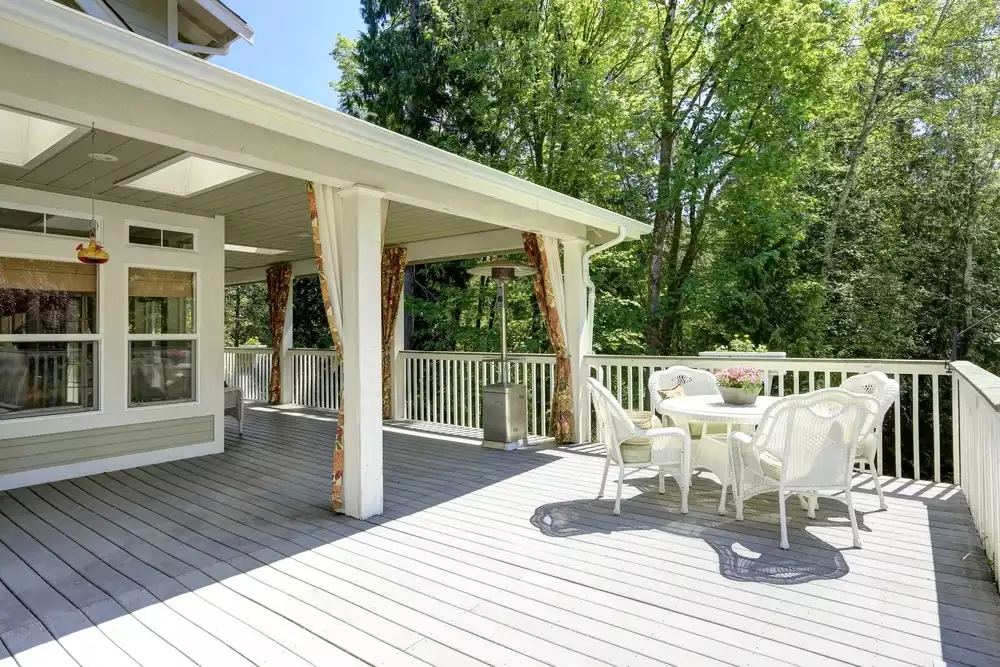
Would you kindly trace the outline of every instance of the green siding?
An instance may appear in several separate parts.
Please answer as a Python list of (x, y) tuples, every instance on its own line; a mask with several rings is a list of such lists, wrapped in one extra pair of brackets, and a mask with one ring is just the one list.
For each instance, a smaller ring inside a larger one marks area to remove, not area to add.
[(209, 442), (214, 439), (214, 416), (207, 416), (107, 427), (71, 432), (0, 440), (0, 474), (4, 474), (41, 468)]

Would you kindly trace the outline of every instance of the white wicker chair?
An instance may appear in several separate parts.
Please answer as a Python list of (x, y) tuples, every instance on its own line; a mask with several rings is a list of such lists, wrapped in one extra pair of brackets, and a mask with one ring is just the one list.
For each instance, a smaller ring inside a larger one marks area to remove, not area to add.
[[(730, 458), (725, 440), (728, 432), (727, 424), (711, 424), (678, 422), (674, 418), (675, 425), (687, 429), (692, 438), (692, 467), (708, 469), (718, 477), (722, 486), (718, 510), (719, 514), (725, 514), (725, 502), (729, 479)], [(678, 365), (651, 374), (647, 386), (654, 415), (664, 414), (661, 409), (665, 399), (660, 392), (682, 389), (685, 396), (717, 396), (721, 397), (715, 376), (709, 371)], [(702, 444), (702, 435), (715, 436), (716, 442)], [(669, 424), (672, 422), (664, 418), (664, 423)]]
[(243, 436), (243, 414), (244, 410), (242, 390), (237, 387), (232, 387), (224, 386), (224, 416), (233, 416), (238, 422), (240, 436)]
[(766, 410), (754, 435), (737, 432), (730, 433), (729, 440), (735, 476), (733, 484), (738, 520), (743, 520), (743, 502), (757, 494), (778, 491), (781, 528), (781, 548), (788, 549), (785, 500), (787, 493), (812, 493), (822, 490), (835, 490), (844, 492), (856, 548), (861, 542), (851, 494), (853, 468), (858, 440), (871, 426), (878, 410), (878, 402), (873, 398), (837, 388), (819, 390), (806, 394), (787, 396), (777, 401)]
[(666, 391), (683, 388), (684, 394), (689, 396), (700, 395), (719, 395), (717, 383), (713, 374), (704, 370), (677, 365), (651, 374), (647, 386), (650, 398), (650, 404), (654, 414), (660, 414), (660, 405), (665, 399), (660, 395), (660, 391)]
[(879, 473), (876, 469), (876, 461), (880, 454), (882, 439), (882, 424), (889, 409), (899, 397), (900, 389), (899, 383), (880, 372), (876, 371), (850, 377), (843, 381), (839, 388), (850, 392), (870, 395), (878, 401), (878, 409), (872, 431), (862, 433), (858, 446), (855, 461), (863, 473), (867, 465), (873, 479), (882, 510), (888, 509), (880, 483)]
[(681, 512), (687, 513), (691, 471), (690, 462), (691, 444), (690, 437), (684, 429), (672, 427), (643, 430), (637, 427), (611, 393), (596, 378), (588, 378), (587, 382), (597, 419), (597, 435), (605, 445), (607, 457), (598, 498), (603, 496), (609, 469), (612, 462), (619, 468), (618, 483), (614, 514), (620, 514), (621, 496), (626, 468), (641, 469), (652, 467), (658, 468), (659, 493), (665, 493), (665, 475), (670, 472), (681, 489)]

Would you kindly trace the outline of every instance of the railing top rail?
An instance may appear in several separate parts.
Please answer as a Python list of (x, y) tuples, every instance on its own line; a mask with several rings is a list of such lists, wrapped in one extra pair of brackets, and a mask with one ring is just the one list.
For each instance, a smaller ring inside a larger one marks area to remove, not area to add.
[(224, 348), (224, 352), (239, 353), (272, 353), (273, 349), (268, 346), (255, 346), (251, 347), (228, 347)]
[[(499, 361), (499, 352), (468, 352), (446, 351), (427, 351), (405, 350), (400, 353), (403, 357), (437, 359), (453, 359), (457, 358), (478, 359), (488, 359), (492, 361)], [(510, 352), (512, 364), (522, 361), (533, 362), (550, 362), (555, 360), (555, 354), (527, 353)]]
[(587, 355), (584, 360), (592, 364), (608, 364), (652, 366), (684, 365), (694, 367), (713, 367), (726, 362), (749, 365), (769, 370), (795, 370), (798, 366), (803, 370), (826, 371), (839, 371), (864, 372), (872, 370), (933, 375), (944, 375), (948, 373), (948, 362), (940, 360), (852, 359), (828, 358), (749, 358), (741, 356), (693, 356)]
[(337, 351), (332, 348), (289, 348), (287, 353), (294, 354), (325, 354), (336, 355)]
[(968, 361), (957, 361), (950, 364), (953, 373), (972, 386), (995, 411), (1000, 412), (1000, 377)]

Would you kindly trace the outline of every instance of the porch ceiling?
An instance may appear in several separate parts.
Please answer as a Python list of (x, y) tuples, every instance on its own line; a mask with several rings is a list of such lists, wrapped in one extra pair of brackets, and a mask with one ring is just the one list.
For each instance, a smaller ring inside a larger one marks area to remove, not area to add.
[[(189, 197), (181, 197), (116, 185), (120, 181), (180, 155), (183, 151), (105, 131), (97, 131), (93, 139), (87, 135), (31, 169), (0, 165), (0, 183), (89, 197), (93, 178), (93, 191), (99, 199), (198, 215), (224, 215), (226, 219), (226, 243), (284, 250), (282, 255), (262, 255), (226, 252), (226, 270), (255, 268), (276, 262), (308, 259), (313, 256), (304, 180), (266, 172)], [(454, 215), (393, 201), (389, 205), (385, 242), (391, 245), (403, 245), (501, 229), (497, 226)], [(93, 152), (115, 155), (119, 161), (111, 163), (90, 160), (87, 154)]]

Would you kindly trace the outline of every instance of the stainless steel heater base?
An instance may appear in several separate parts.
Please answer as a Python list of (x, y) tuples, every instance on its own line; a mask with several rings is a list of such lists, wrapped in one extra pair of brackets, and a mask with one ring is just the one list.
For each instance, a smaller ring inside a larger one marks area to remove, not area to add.
[(505, 383), (484, 386), (482, 395), (483, 433), (483, 447), (506, 450), (516, 449), (527, 445), (526, 388), (522, 385)]

